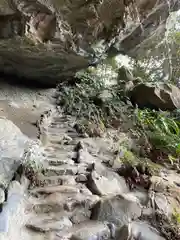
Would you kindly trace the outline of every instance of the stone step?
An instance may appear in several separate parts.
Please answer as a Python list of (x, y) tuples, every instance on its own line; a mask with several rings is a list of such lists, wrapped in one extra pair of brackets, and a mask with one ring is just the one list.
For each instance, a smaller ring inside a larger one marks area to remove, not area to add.
[[(76, 188), (72, 189), (69, 188), (68, 191), (55, 191), (43, 198), (39, 198), (39, 201), (34, 201), (31, 203), (33, 211), (34, 211), (38, 214), (43, 213), (52, 213), (65, 211), (70, 212), (77, 210), (77, 208), (80, 208), (88, 211), (93, 208), (100, 198), (98, 196), (94, 195), (86, 189), (85, 188), (80, 189)], [(52, 190), (48, 189), (50, 191), (46, 191), (46, 193), (50, 193), (51, 191)], [(35, 190), (34, 193), (36, 193)], [(51, 189), (54, 190), (56, 189)]]
[(73, 165), (74, 163), (74, 161), (70, 159), (62, 160), (54, 160), (56, 159), (52, 160), (53, 159), (49, 160), (48, 158), (48, 161), (49, 165), (54, 166), (60, 166), (66, 164), (68, 164)]
[[(70, 140), (69, 135), (65, 132), (67, 132), (67, 129), (65, 128), (60, 129), (57, 129), (57, 134), (56, 135), (52, 134), (54, 135), (49, 134), (51, 139), (54, 140), (65, 139)], [(59, 134), (59, 131), (61, 130), (63, 132), (65, 133), (63, 134)]]
[(76, 132), (68, 132), (68, 136), (72, 138), (73, 139), (79, 138), (79, 134)]
[(59, 116), (53, 117), (53, 121), (54, 123), (61, 122), (69, 122), (67, 121), (71, 120), (71, 116), (67, 117), (69, 116), (62, 115), (64, 116)]
[(76, 175), (78, 172), (78, 166), (74, 165), (64, 164), (65, 165), (57, 166), (50, 166), (45, 169), (45, 171), (44, 175), (46, 176), (50, 176), (65, 175)]
[(59, 153), (62, 152), (66, 151), (68, 152), (72, 152), (72, 151), (74, 147), (74, 145), (70, 145), (56, 144), (49, 143), (45, 150), (45, 152), (53, 152), (58, 151)]
[(53, 123), (49, 126), (52, 130), (52, 128), (57, 129), (65, 130), (66, 131), (69, 126), (69, 124), (64, 122), (56, 122), (58, 123)]
[(61, 127), (61, 125), (60, 124), (56, 125), (58, 124), (54, 125), (50, 125), (48, 128), (48, 133), (56, 133), (57, 136), (59, 133), (59, 132), (64, 131), (66, 131), (66, 129)]
[(38, 176), (36, 182), (37, 182), (37, 186), (41, 187), (45, 186), (62, 185), (76, 185), (76, 177), (72, 175), (55, 176), (49, 176), (47, 177), (43, 175), (42, 176)]
[(107, 224), (96, 221), (86, 221), (86, 222), (79, 224), (76, 225), (70, 228), (66, 231), (58, 232), (54, 233), (52, 240), (68, 239), (71, 240), (84, 240), (97, 239), (106, 240), (111, 239), (111, 232)]
[(44, 232), (55, 231), (59, 231), (66, 230), (71, 227), (72, 227), (72, 223), (67, 216), (59, 217), (50, 217), (46, 215), (44, 216), (35, 217), (31, 219), (30, 219), (26, 226), (27, 227), (35, 231)]
[(68, 151), (65, 149), (61, 150), (63, 151), (49, 152), (48, 153), (47, 151), (46, 156), (50, 158), (63, 160), (67, 158), (72, 159), (74, 156), (76, 152), (72, 151)]
[(78, 193), (79, 191), (79, 189), (74, 185), (75, 186), (65, 185), (57, 185), (55, 186), (51, 186), (39, 187), (35, 188), (29, 192), (32, 193), (42, 193), (42, 194), (44, 193), (49, 194), (57, 192), (64, 193)]

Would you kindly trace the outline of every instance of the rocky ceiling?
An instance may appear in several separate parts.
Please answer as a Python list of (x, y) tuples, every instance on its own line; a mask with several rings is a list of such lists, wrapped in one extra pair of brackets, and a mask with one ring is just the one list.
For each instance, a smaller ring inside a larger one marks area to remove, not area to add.
[(123, 53), (135, 56), (135, 50), (144, 41), (153, 34), (162, 34), (165, 29), (165, 24), (170, 12), (178, 10), (180, 6), (179, 0), (81, 0), (8, 0), (2, 0), (0, 3), (0, 72), (11, 74), (28, 79), (25, 81), (38, 81), (49, 85), (53, 85), (67, 77), (72, 75), (78, 70), (86, 67), (97, 62), (106, 53)]

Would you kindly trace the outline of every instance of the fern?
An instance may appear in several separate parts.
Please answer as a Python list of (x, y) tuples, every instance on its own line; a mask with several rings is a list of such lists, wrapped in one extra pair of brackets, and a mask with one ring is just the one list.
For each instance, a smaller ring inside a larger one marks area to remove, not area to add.
[(137, 115), (138, 122), (141, 126), (145, 132), (152, 146), (157, 149), (161, 150), (166, 153), (169, 154), (167, 153), (174, 155), (175, 157), (179, 157), (180, 155), (180, 122), (176, 119), (172, 117), (170, 117), (168, 113), (164, 112), (151, 111), (146, 109), (147, 110), (138, 110)]

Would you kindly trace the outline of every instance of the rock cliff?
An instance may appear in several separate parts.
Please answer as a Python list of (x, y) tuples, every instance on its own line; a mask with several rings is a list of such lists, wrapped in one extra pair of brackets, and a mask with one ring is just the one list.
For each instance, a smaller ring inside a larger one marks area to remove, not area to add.
[(115, 54), (122, 52), (129, 54), (146, 39), (156, 32), (164, 32), (166, 20), (170, 12), (180, 9), (180, 4), (178, 0), (154, 0), (150, 1), (146, 0), (63, 0), (55, 0), (2, 0), (0, 3), (0, 71), (6, 74), (12, 74), (20, 77), (24, 77), (31, 81), (35, 80), (50, 85), (54, 85), (65, 77), (71, 76), (78, 70), (95, 63), (104, 56), (105, 53), (111, 53)]

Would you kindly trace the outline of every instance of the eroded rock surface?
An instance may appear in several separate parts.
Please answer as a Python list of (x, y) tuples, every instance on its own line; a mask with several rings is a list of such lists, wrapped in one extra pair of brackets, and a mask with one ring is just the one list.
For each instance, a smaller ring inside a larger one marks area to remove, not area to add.
[(167, 110), (171, 111), (180, 108), (180, 89), (177, 87), (173, 85), (169, 84), (160, 84), (157, 86), (154, 85), (142, 83), (134, 87), (130, 94), (131, 101), (135, 104), (136, 104), (141, 108), (145, 107), (147, 108), (160, 109), (165, 111)]
[[(128, 191), (128, 186), (127, 188), (125, 180), (117, 175), (117, 177), (113, 177), (109, 178), (101, 175), (94, 171), (90, 174), (90, 177), (88, 185), (91, 191), (96, 194), (101, 196), (106, 195), (114, 195), (123, 194), (123, 193)], [(113, 173), (111, 174), (113, 175)]]
[(106, 51), (110, 51), (112, 44), (117, 43), (112, 47), (116, 53), (122, 51), (128, 54), (138, 46), (146, 39), (153, 34), (156, 29), (161, 27), (161, 32), (165, 32), (165, 23), (170, 11), (174, 11), (179, 9), (179, 0), (169, 0), (171, 1), (162, 0), (157, 3), (156, 1), (151, 1), (151, 5), (147, 0), (141, 1), (137, 0), (121, 1), (114, 0), (96, 1), (53, 1), (35, 0), (31, 1), (23, 0), (14, 0), (12, 1), (1, 1), (0, 6), (0, 71), (10, 74), (13, 74), (33, 80), (50, 85), (54, 85), (64, 77), (73, 75), (78, 70), (86, 67), (90, 64), (94, 64), (103, 56)]
[(133, 219), (136, 219), (141, 216), (141, 209), (140, 205), (136, 202), (124, 197), (120, 196), (116, 196), (116, 197), (107, 198), (103, 199), (98, 203), (97, 204), (93, 210), (92, 217), (93, 219), (101, 221), (108, 221), (106, 222), (112, 223), (119, 227), (121, 227), (129, 221)]
[(0, 121), (0, 133), (1, 137), (0, 146), (0, 184), (3, 188), (7, 188), (7, 187), (15, 172), (18, 167), (21, 163), (22, 158), (23, 154), (28, 142), (28, 137), (27, 137), (21, 132), (19, 128), (10, 121), (6, 119), (1, 118)]
[(180, 186), (179, 188), (180, 179), (179, 174), (176, 173), (171, 171), (169, 171), (162, 177), (153, 176), (151, 179), (150, 196), (151, 202), (155, 209), (163, 213), (166, 216), (171, 218), (174, 213), (176, 210), (179, 214), (180, 204)]
[(165, 240), (156, 229), (149, 225), (148, 222), (135, 221), (129, 226), (124, 226), (118, 234), (121, 240), (128, 240), (129, 238), (141, 240), (152, 240), (150, 239), (157, 240)]

